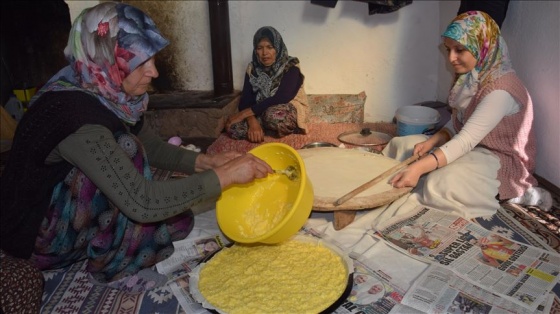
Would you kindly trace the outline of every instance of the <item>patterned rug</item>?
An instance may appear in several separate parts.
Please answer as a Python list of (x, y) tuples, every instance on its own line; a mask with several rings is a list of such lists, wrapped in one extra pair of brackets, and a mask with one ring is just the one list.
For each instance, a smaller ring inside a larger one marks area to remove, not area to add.
[(543, 211), (537, 207), (529, 206), (523, 206), (508, 204), (504, 204), (503, 207), (507, 210), (509, 215), (512, 217), (528, 230), (545, 241), (546, 243), (560, 253), (560, 207), (557, 200), (551, 211), (547, 212)]
[[(177, 299), (173, 294), (169, 286), (165, 286), (146, 292), (133, 294), (105, 287), (92, 285), (85, 271), (85, 263), (77, 263), (66, 268), (62, 269), (43, 272), (45, 277), (45, 291), (43, 295), (43, 302), (41, 313), (90, 313), (94, 314), (101, 313), (185, 313), (179, 304)], [(494, 231), (520, 242), (546, 249), (560, 250), (560, 240), (554, 233), (513, 205), (501, 207), (496, 214), (489, 218), (483, 219), (479, 218), (473, 221), (488, 229)], [(553, 306), (553, 313), (560, 313), (560, 299), (556, 297)], [(553, 289), (557, 296), (560, 295), (560, 284)], [(519, 218), (524, 216), (524, 220)]]
[(550, 211), (544, 211), (535, 206), (523, 206), (508, 204), (503, 204), (503, 207), (507, 210), (509, 215), (519, 222), (519, 223), (536, 236), (539, 237), (555, 250), (560, 252), (560, 188), (555, 186), (546, 180), (538, 176), (536, 176), (540, 186), (546, 189), (551, 193), (553, 200), (553, 205)]
[(550, 191), (553, 199), (553, 205), (550, 211), (546, 212), (541, 210), (537, 207), (529, 206), (525, 208), (520, 208), (522, 211), (543, 225), (552, 232), (558, 236), (560, 236), (560, 187), (555, 186), (551, 183), (544, 179), (538, 176), (536, 176), (539, 182), (540, 186)]
[(529, 244), (538, 247), (546, 249), (553, 249), (560, 254), (560, 238), (544, 225), (528, 215), (525, 208), (519, 205), (503, 204), (496, 214), (488, 218), (476, 218), (474, 221), (487, 229), (495, 232), (513, 240)]

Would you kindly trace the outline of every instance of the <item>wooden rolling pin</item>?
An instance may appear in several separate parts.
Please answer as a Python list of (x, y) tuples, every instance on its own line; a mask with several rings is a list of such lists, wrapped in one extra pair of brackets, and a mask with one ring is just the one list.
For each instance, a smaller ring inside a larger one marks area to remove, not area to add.
[(414, 155), (394, 166), (373, 179), (365, 183), (343, 196), (338, 199), (334, 202), (334, 206), (339, 206), (358, 194), (366, 190), (384, 179), (406, 167), (407, 166), (418, 159), (419, 159), (420, 155)]

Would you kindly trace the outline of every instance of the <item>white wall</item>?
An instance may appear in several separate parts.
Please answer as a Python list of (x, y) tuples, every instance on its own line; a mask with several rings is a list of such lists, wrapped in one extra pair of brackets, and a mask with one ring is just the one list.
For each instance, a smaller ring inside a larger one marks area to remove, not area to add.
[[(446, 101), (447, 94), (453, 75), (447, 64), (440, 40), (440, 35), (457, 11), (460, 1), (417, 1), (392, 13), (368, 15), (367, 4), (356, 1), (338, 1), (336, 8), (328, 8), (313, 4), (309, 1), (248, 1), (233, 0), (228, 2), (229, 9), (234, 88), (242, 89), (244, 70), (251, 57), (253, 33), (262, 25), (271, 25), (278, 29), (283, 36), (290, 54), (300, 59), (307, 92), (311, 94), (366, 93), (365, 116), (366, 121), (390, 121), (398, 107), (428, 100)], [(535, 124), (538, 143), (537, 174), (560, 187), (560, 77), (560, 26), (557, 18), (560, 14), (560, 1), (524, 1), (512, 0), (502, 28), (514, 66), (531, 93), (535, 107)], [(174, 1), (126, 1), (139, 6), (168, 8), (169, 12), (161, 21), (155, 19), (160, 28), (184, 29), (183, 33), (168, 35), (173, 42), (167, 49), (180, 52), (172, 56), (177, 64), (176, 69), (185, 75), (184, 90), (213, 90), (210, 40), (200, 41), (205, 36), (209, 37), (208, 5), (206, 0), (181, 2)], [(72, 13), (97, 1), (67, 1)], [(182, 4), (189, 10), (178, 10)]]
[[(369, 15), (367, 4), (355, 1), (339, 1), (334, 9), (312, 4), (308, 1), (230, 1), (230, 17), (235, 86), (240, 88), (245, 67), (251, 56), (253, 34), (260, 26), (270, 25), (278, 29), (285, 41), (290, 54), (300, 59), (303, 73), (306, 77), (305, 88), (310, 94), (366, 93), (365, 120), (370, 121), (390, 121), (398, 107), (436, 98), (437, 74), (437, 60), (434, 56), (439, 38), (432, 35), (439, 24), (439, 7), (437, 1), (417, 1), (392, 13)], [(275, 14), (262, 14), (268, 11)]]
[[(442, 44), (440, 36), (440, 41), (438, 44), (439, 51), (438, 68), (437, 100), (447, 103), (448, 93), (454, 77), (454, 71), (447, 60), (447, 53), (445, 48)], [(452, 1), (440, 1), (440, 16), (439, 27), (437, 35), (441, 35), (445, 30), (450, 22), (457, 14), (460, 3), (461, 2), (457, 0)]]
[(537, 152), (536, 173), (560, 188), (560, 22), (558, 18), (560, 14), (560, 1), (514, 1), (510, 2), (506, 18), (502, 26), (504, 37), (507, 43), (512, 61), (518, 75), (525, 83), (532, 97), (534, 108), (534, 118), (537, 141)]

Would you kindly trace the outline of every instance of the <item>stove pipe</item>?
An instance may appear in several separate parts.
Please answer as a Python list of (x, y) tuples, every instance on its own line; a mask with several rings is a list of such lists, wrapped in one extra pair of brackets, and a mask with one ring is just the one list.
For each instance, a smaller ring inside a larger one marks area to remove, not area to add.
[(233, 93), (232, 65), (231, 56), (231, 48), (229, 22), (229, 17), (228, 0), (208, 0), (209, 6), (210, 29), (214, 87), (214, 96), (221, 96)]

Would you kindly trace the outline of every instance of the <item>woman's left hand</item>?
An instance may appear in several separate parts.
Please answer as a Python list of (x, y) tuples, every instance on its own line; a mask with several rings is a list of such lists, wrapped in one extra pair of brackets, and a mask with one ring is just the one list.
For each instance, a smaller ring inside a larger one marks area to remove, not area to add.
[(417, 167), (415, 167), (415, 164), (411, 164), (403, 170), (395, 175), (389, 182), (392, 186), (396, 188), (411, 187), (415, 187), (418, 183), (420, 176), (424, 173)]
[(223, 152), (215, 155), (211, 155), (201, 154), (197, 157), (195, 167), (195, 171), (199, 172), (202, 171), (215, 168), (221, 166), (226, 163), (242, 155), (242, 153), (235, 151), (226, 151), (228, 152)]

